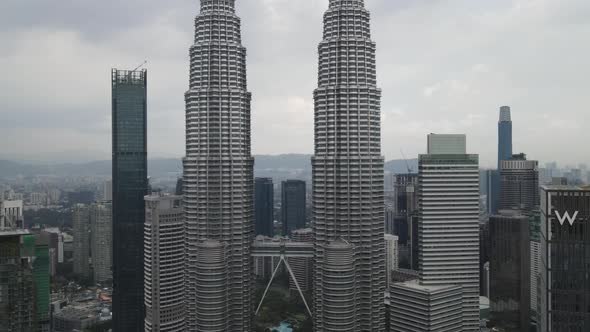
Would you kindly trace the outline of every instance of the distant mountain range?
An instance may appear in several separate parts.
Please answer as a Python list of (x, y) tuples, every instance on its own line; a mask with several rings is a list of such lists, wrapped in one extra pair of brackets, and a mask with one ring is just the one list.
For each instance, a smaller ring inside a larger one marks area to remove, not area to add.
[[(54, 176), (110, 176), (111, 172), (111, 160), (96, 161), (81, 163), (50, 164), (46, 165), (12, 161), (8, 160), (0, 160), (0, 178), (13, 178), (19, 176), (37, 176), (41, 175)], [(299, 154), (288, 154), (284, 155), (259, 155), (255, 156), (255, 171), (258, 173), (275, 172), (284, 172), (311, 173), (311, 155)], [(176, 176), (182, 174), (182, 163), (180, 159), (150, 159), (148, 169), (150, 176), (154, 177), (167, 176)], [(417, 172), (417, 159), (410, 159), (407, 165), (405, 160), (393, 160), (386, 162), (385, 170), (394, 173), (406, 173), (409, 165), (410, 169)]]

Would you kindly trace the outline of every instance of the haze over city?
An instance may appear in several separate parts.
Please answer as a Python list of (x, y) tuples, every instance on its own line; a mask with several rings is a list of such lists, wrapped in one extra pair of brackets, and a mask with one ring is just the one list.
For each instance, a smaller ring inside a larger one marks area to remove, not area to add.
[[(468, 152), (481, 154), (481, 166), (494, 166), (499, 106), (511, 105), (514, 124), (514, 152), (523, 151), (543, 163), (556, 160), (564, 164), (575, 164), (589, 161), (588, 151), (571, 142), (590, 141), (590, 133), (583, 127), (590, 119), (587, 109), (590, 99), (585, 84), (590, 71), (586, 64), (590, 50), (582, 37), (590, 32), (590, 2), (582, 0), (555, 0), (487, 1), (453, 0), (447, 1), (374, 0), (365, 2), (372, 15), (373, 38), (377, 44), (378, 85), (382, 90), (382, 146), (387, 159), (401, 158), (400, 149), (411, 159), (424, 151), (426, 133), (466, 133), (469, 138)], [(134, 68), (147, 59), (150, 73), (148, 92), (149, 157), (179, 157), (184, 155), (184, 93), (187, 89), (188, 47), (193, 39), (193, 21), (199, 5), (197, 0), (74, 1), (6, 0), (0, 3), (0, 37), (4, 41), (0, 53), (0, 129), (3, 133), (0, 148), (0, 159), (55, 160), (80, 161), (110, 158), (111, 131), (109, 67)], [(252, 137), (254, 154), (310, 153), (313, 149), (313, 90), (317, 85), (317, 44), (321, 39), (322, 15), (329, 3), (323, 0), (248, 0), (237, 2), (237, 10), (242, 20), (243, 43), (248, 49), (247, 61), (249, 89), (252, 93)]]

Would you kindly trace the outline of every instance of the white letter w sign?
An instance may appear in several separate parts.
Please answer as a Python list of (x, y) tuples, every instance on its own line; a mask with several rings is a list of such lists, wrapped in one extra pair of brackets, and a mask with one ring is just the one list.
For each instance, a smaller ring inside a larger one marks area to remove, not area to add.
[(555, 214), (558, 220), (562, 226), (566, 220), (567, 218), (567, 220), (572, 227), (579, 213), (579, 211), (576, 211), (574, 215), (572, 216), (571, 217), (567, 211), (562, 215), (557, 211), (555, 211)]

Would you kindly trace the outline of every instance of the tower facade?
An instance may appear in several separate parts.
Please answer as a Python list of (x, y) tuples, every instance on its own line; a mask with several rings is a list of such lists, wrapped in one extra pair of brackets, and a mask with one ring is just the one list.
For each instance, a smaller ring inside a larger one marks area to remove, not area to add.
[(83, 278), (87, 278), (90, 277), (90, 266), (89, 262), (90, 252), (90, 237), (89, 233), (90, 227), (90, 210), (87, 205), (77, 204), (72, 207), (72, 220), (74, 236), (74, 249), (73, 253), (74, 257), (73, 273)]
[(503, 160), (500, 164), (500, 190), (499, 209), (520, 209), (526, 211), (531, 211), (539, 206), (539, 182), (538, 161), (527, 160), (524, 154), (515, 155), (509, 160)]
[(271, 178), (256, 178), (254, 191), (255, 199), (255, 205), (254, 209), (255, 219), (255, 235), (262, 235), (272, 237), (274, 233), (274, 185)]
[(144, 239), (145, 307), (146, 305), (145, 332), (180, 332), (185, 331), (184, 281), (183, 275), (184, 264), (184, 225), (182, 201), (182, 196), (162, 196), (155, 194), (146, 197), (146, 217)]
[[(183, 161), (184, 169), (183, 185), (184, 189), (185, 235), (186, 259), (185, 265), (186, 281), (187, 331), (251, 331), (252, 293), (253, 280), (250, 248), (253, 237), (253, 168), (254, 160), (251, 155), (250, 128), (250, 106), (251, 94), (247, 91), (246, 76), (246, 50), (241, 44), (240, 20), (235, 14), (235, 0), (201, 0), (200, 13), (195, 20), (195, 38), (190, 50), (190, 86), (185, 95), (186, 105), (186, 155)], [(210, 295), (211, 288), (204, 278), (209, 278), (217, 285), (223, 285), (222, 292)], [(214, 315), (207, 310), (219, 307)], [(215, 306), (211, 307), (212, 296), (216, 297)]]
[(90, 218), (91, 240), (92, 263), (95, 283), (101, 283), (112, 279), (112, 274), (111, 270), (112, 262), (112, 208), (110, 202), (104, 202), (93, 204), (90, 209)]
[(305, 181), (297, 180), (288, 180), (282, 182), (281, 195), (282, 198), (281, 203), (281, 218), (283, 230), (283, 235), (291, 235), (293, 231), (305, 228), (306, 224), (306, 185)]
[(144, 321), (143, 230), (145, 211), (144, 197), (148, 190), (147, 165), (147, 70), (129, 71), (112, 69), (112, 175), (113, 251), (113, 332), (132, 332), (143, 331)]
[(440, 135), (430, 134), (428, 154), (419, 156), (419, 252), (420, 281), (423, 286), (459, 285), (463, 290), (463, 331), (475, 332), (479, 330), (479, 160), (478, 155), (466, 154), (465, 135)]
[(501, 161), (506, 160), (510, 160), (513, 154), (512, 131), (511, 108), (508, 106), (502, 106), (500, 109), (500, 115), (498, 125), (498, 169), (502, 168), (501, 167)]
[[(324, 16), (324, 28), (323, 39), (319, 46), (319, 87), (314, 91), (315, 111), (315, 154), (312, 159), (313, 175), (313, 227), (315, 235), (314, 316), (316, 331), (383, 331), (385, 327), (384, 314), (385, 270), (384, 229), (384, 160), (381, 153), (380, 112), (381, 91), (376, 86), (375, 44), (370, 38), (370, 13), (365, 9), (363, 0), (329, 0), (329, 7)], [(332, 276), (345, 274), (353, 279), (345, 281), (355, 285), (355, 293), (342, 295), (341, 302), (329, 297), (334, 293)], [(344, 274), (334, 269), (337, 264), (336, 259), (345, 259), (340, 265), (348, 270)]]

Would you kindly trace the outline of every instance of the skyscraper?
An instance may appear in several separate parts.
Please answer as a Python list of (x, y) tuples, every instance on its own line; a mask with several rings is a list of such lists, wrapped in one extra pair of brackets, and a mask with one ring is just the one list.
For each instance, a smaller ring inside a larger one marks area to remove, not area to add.
[(182, 196), (162, 196), (156, 194), (146, 197), (146, 218), (144, 238), (145, 298), (146, 313), (145, 332), (177, 332), (186, 331), (185, 320), (184, 289), (184, 225), (182, 201)]
[[(381, 155), (380, 106), (381, 91), (376, 86), (375, 44), (370, 38), (370, 14), (364, 7), (364, 0), (329, 0), (329, 7), (324, 16), (324, 35), (319, 47), (319, 87), (314, 91), (315, 111), (315, 154), (312, 159), (313, 177), (313, 227), (315, 235), (315, 255), (314, 318), (316, 331), (365, 331), (380, 332), (385, 330), (384, 311), (385, 268), (384, 233), (384, 160)], [(334, 291), (336, 277), (353, 276), (352, 280), (345, 280), (355, 287), (339, 294)]]
[(386, 262), (386, 285), (388, 290), (392, 283), (392, 271), (398, 270), (399, 266), (399, 254), (398, 243), (399, 237), (394, 235), (389, 234), (385, 234), (385, 238)]
[(250, 94), (247, 90), (246, 73), (246, 50), (241, 44), (240, 19), (235, 15), (235, 0), (201, 0), (200, 14), (195, 19), (195, 41), (190, 50), (190, 86), (185, 95), (186, 105), (186, 156), (184, 160), (184, 196), (185, 218), (187, 331), (251, 331), (252, 294), (253, 278), (250, 248), (253, 238), (253, 191), (254, 183), (253, 170), (254, 160), (251, 154)]
[(425, 286), (457, 285), (463, 288), (463, 331), (479, 331), (479, 168), (478, 155), (466, 154), (465, 135), (439, 135), (429, 134), (428, 154), (419, 156), (419, 214), (420, 276), (421, 284)]
[(538, 307), (538, 327), (540, 332), (555, 332), (590, 331), (590, 266), (589, 262), (590, 248), (590, 188), (584, 188), (572, 186), (542, 186), (541, 191), (541, 250)]
[(272, 237), (274, 233), (274, 186), (271, 178), (256, 178), (254, 190), (255, 196), (254, 214), (255, 216), (255, 235), (263, 235)]
[(511, 109), (507, 106), (502, 106), (500, 109), (500, 113), (498, 125), (498, 149), (497, 170), (492, 171), (491, 186), (488, 190), (490, 195), (488, 198), (488, 214), (494, 214), (498, 212), (501, 188), (500, 179), (500, 170), (502, 161), (511, 159), (513, 146), (512, 141), (512, 132)]
[(499, 207), (501, 210), (508, 209), (520, 209), (526, 211), (531, 211), (539, 206), (539, 184), (538, 161), (526, 160), (526, 154), (513, 155), (510, 160), (502, 160), (500, 164), (500, 192)]
[(512, 129), (511, 110), (509, 106), (502, 106), (500, 109), (500, 115), (498, 125), (498, 169), (502, 168), (501, 167), (501, 161), (506, 160), (510, 160), (512, 156), (513, 152), (512, 135)]
[(72, 207), (72, 217), (74, 241), (74, 251), (73, 249), (74, 259), (73, 270), (76, 275), (82, 278), (90, 278), (90, 264), (89, 260), (90, 256), (90, 236), (89, 232), (90, 228), (90, 211), (88, 205), (77, 204)]
[(529, 217), (517, 210), (500, 210), (498, 215), (491, 215), (489, 223), (491, 248), (490, 252), (489, 273), (490, 286), (489, 291), (491, 315), (491, 320), (494, 327), (502, 328), (508, 331), (529, 331), (531, 294), (530, 287), (531, 256), (530, 249), (530, 232)]
[(113, 253), (113, 332), (132, 332), (143, 331), (144, 321), (143, 278), (143, 227), (145, 216), (145, 205), (144, 198), (148, 190), (147, 165), (147, 70), (128, 71), (112, 69), (112, 175)]
[(305, 181), (295, 180), (288, 180), (282, 182), (281, 194), (282, 198), (281, 205), (281, 219), (283, 230), (283, 235), (290, 235), (294, 230), (306, 228), (306, 185)]
[(112, 280), (112, 230), (112, 207), (110, 202), (94, 203), (90, 208), (90, 242), (92, 257), (92, 263), (95, 283), (101, 283)]

